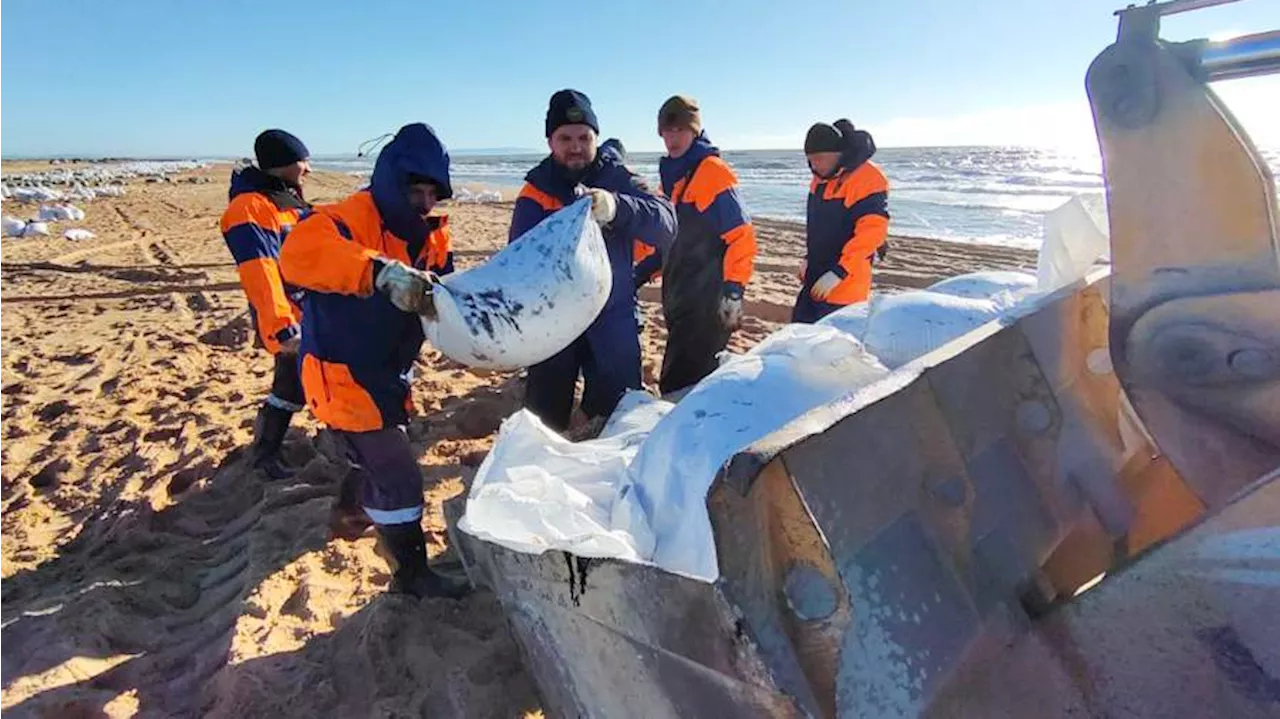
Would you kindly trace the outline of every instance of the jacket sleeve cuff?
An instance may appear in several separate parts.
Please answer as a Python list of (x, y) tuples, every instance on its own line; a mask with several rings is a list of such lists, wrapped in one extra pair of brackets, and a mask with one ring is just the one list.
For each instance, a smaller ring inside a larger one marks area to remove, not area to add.
[(737, 282), (729, 281), (723, 284), (722, 292), (724, 297), (737, 300), (742, 299), (744, 292), (743, 284)]
[(848, 271), (841, 265), (838, 262), (830, 271), (837, 276), (842, 280), (848, 278)]
[(632, 223), (635, 212), (635, 205), (636, 199), (622, 193), (615, 193), (615, 197), (617, 204), (615, 216), (613, 220), (610, 224), (610, 228), (622, 228), (628, 226)]
[(275, 341), (282, 343), (298, 338), (301, 334), (301, 329), (299, 325), (296, 324), (292, 324), (282, 329), (275, 334)]

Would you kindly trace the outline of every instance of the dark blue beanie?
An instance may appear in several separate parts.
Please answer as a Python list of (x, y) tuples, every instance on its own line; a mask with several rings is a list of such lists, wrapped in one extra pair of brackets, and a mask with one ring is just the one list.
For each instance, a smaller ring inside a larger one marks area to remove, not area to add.
[(304, 143), (297, 137), (283, 130), (277, 129), (271, 129), (261, 133), (255, 140), (254, 149), (257, 163), (259, 168), (265, 170), (283, 167), (309, 158), (310, 154)]
[(545, 122), (546, 137), (550, 137), (556, 129), (562, 126), (572, 124), (586, 124), (599, 134), (599, 126), (589, 98), (584, 94), (575, 90), (566, 89), (554, 93), (550, 100)]

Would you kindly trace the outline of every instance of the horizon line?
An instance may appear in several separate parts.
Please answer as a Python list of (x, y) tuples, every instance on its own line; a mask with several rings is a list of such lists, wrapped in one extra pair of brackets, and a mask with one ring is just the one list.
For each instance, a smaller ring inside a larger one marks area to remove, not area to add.
[[(0, 161), (44, 161), (48, 160), (123, 161), (236, 161), (249, 156), (236, 153), (181, 154), (174, 153), (144, 154), (137, 155), (108, 153), (70, 153), (0, 155)], [(996, 148), (1064, 151), (1074, 149), (1083, 149), (1082, 146), (1024, 144), (963, 144), (886, 145), (880, 146), (879, 150), (899, 149), (918, 150), (979, 148), (986, 149)], [(456, 157), (469, 157), (489, 155), (538, 156), (547, 154), (547, 150), (532, 148), (494, 148), (479, 147), (450, 150), (450, 155)], [(803, 152), (803, 147), (744, 148), (718, 147), (723, 152)], [(310, 159), (314, 161), (363, 159), (352, 153), (313, 153)], [(663, 154), (665, 150), (657, 149), (629, 150), (627, 154)]]

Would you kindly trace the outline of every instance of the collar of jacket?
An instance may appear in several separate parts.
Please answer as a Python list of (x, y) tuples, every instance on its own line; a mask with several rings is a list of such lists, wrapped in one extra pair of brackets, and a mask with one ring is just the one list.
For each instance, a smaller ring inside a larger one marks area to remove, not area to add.
[(526, 175), (526, 181), (543, 191), (555, 197), (565, 204), (570, 204), (576, 199), (575, 190), (580, 185), (592, 185), (600, 176), (616, 167), (624, 167), (616, 153), (608, 152), (597, 152), (595, 160), (581, 171), (572, 171), (556, 162), (552, 156), (546, 157)]
[(267, 173), (255, 166), (250, 165), (233, 171), (230, 184), (228, 200), (232, 200), (239, 195), (251, 192), (262, 194), (267, 197), (281, 210), (294, 209), (306, 209), (310, 206), (303, 197), (301, 187), (288, 184), (283, 180)]
[(663, 192), (670, 198), (676, 183), (683, 178), (690, 177), (702, 161), (709, 156), (719, 156), (719, 151), (704, 133), (699, 134), (686, 152), (678, 158), (664, 157), (659, 160), (659, 171)]

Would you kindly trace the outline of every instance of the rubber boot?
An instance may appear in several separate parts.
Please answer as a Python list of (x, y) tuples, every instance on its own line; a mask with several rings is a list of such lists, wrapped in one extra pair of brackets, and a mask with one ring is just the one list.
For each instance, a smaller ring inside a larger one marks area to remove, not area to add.
[(254, 427), (255, 437), (251, 452), (251, 460), (253, 468), (262, 470), (273, 480), (287, 479), (295, 473), (283, 463), (280, 453), (281, 448), (292, 418), (293, 413), (264, 403), (259, 412)]
[(377, 530), (380, 538), (393, 561), (393, 577), (389, 592), (408, 594), (418, 598), (441, 598), (460, 599), (471, 592), (470, 584), (464, 579), (440, 575), (428, 566), (425, 548), (425, 540), (421, 527), (417, 522), (391, 525), (378, 525)]
[(359, 539), (372, 524), (361, 503), (360, 499), (364, 477), (363, 470), (351, 467), (341, 481), (338, 496), (332, 506), (329, 521), (331, 537), (348, 541)]

